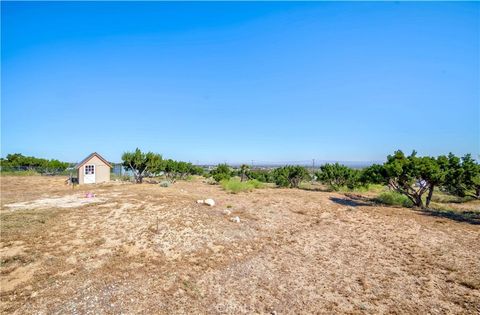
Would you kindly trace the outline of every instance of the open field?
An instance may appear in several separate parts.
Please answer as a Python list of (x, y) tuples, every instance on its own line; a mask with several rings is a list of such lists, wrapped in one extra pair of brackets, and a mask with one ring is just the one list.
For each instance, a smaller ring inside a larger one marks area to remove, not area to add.
[[(64, 177), (7, 177), (1, 177), (1, 213), (0, 271), (1, 313), (26, 314), (170, 313), (233, 314), (243, 313), (278, 314), (346, 313), (353, 314), (427, 314), (478, 314), (480, 310), (480, 225), (476, 215), (465, 219), (460, 211), (480, 212), (480, 202), (457, 205), (458, 213), (429, 213), (403, 208), (378, 206), (359, 196), (294, 189), (259, 189), (248, 193), (228, 194), (217, 185), (209, 185), (199, 181), (179, 182), (167, 188), (152, 184), (137, 185), (117, 183), (71, 188), (64, 185)], [(213, 198), (217, 204), (213, 207), (197, 204), (196, 199)], [(96, 198), (86, 199), (85, 192), (95, 192)], [(236, 216), (242, 219), (238, 224), (230, 219)]]

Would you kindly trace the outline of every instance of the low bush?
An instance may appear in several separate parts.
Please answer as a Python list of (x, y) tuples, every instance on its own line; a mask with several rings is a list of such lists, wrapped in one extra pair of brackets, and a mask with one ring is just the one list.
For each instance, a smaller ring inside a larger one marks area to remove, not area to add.
[(216, 168), (210, 171), (210, 174), (215, 181), (217, 182), (221, 182), (227, 180), (228, 180), (232, 177), (232, 173), (229, 166), (226, 164), (218, 164)]
[(438, 190), (435, 190), (432, 197), (432, 202), (441, 203), (460, 203), (467, 202), (471, 200), (474, 200), (474, 198), (469, 196), (462, 197), (449, 194), (449, 193)]
[(255, 188), (256, 189), (263, 188), (266, 186), (263, 183), (255, 179), (251, 180), (250, 180), (247, 182)]
[(231, 176), (229, 174), (221, 173), (217, 173), (219, 174), (215, 174), (211, 177), (217, 182), (227, 181), (231, 179)]
[(392, 191), (387, 191), (389, 192), (384, 192), (374, 199), (376, 202), (388, 205), (395, 205), (405, 207), (412, 207), (413, 205), (412, 201), (406, 196), (402, 194)]
[(308, 180), (310, 177), (308, 172), (305, 167), (299, 166), (294, 166), (288, 165), (283, 167), (278, 168), (273, 171), (273, 177), (277, 186), (282, 187), (298, 188), (300, 184), (304, 180)]
[(170, 186), (172, 184), (168, 181), (163, 181), (159, 183), (160, 187), (165, 187), (165, 188)]
[(207, 177), (204, 181), (204, 183), (211, 185), (215, 185), (218, 183), (211, 177)]
[(275, 181), (273, 174), (273, 172), (269, 170), (251, 170), (249, 173), (249, 178), (251, 179), (255, 179), (261, 182), (268, 183), (274, 183)]
[(223, 180), (220, 183), (223, 189), (232, 193), (236, 193), (250, 191), (255, 190), (253, 189), (263, 188), (263, 183), (262, 183), (257, 180), (250, 180), (242, 182), (237, 178), (231, 178), (233, 179)]
[(127, 174), (121, 174), (123, 175), (118, 174), (115, 174), (111, 173), (111, 180), (116, 181), (123, 181), (128, 182), (132, 180), (132, 177)]
[(347, 167), (347, 166), (337, 163), (331, 164), (327, 163), (320, 167), (320, 171), (315, 174), (317, 180), (328, 186), (332, 190), (336, 191), (340, 191), (343, 187), (347, 187), (349, 190), (353, 190), (361, 186), (360, 177), (361, 171)]

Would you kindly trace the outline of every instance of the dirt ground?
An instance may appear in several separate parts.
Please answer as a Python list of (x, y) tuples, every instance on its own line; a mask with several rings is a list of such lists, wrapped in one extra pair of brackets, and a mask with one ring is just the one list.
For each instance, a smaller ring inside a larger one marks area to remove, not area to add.
[[(454, 216), (443, 216), (410, 209), (378, 206), (358, 196), (294, 189), (260, 189), (248, 193), (228, 194), (219, 187), (198, 181), (177, 183), (167, 188), (145, 183), (140, 185), (117, 183), (70, 188), (64, 185), (64, 177), (1, 177), (0, 310), (1, 314), (173, 314), (399, 314), (480, 314), (480, 226), (476, 220), (459, 220)], [(217, 204), (212, 207), (196, 203), (197, 199), (213, 198)], [(473, 212), (480, 211), (480, 203), (472, 202), (467, 205)], [(85, 198), (87, 192), (95, 193), (95, 198)], [(237, 216), (241, 219), (239, 223), (231, 220)]]

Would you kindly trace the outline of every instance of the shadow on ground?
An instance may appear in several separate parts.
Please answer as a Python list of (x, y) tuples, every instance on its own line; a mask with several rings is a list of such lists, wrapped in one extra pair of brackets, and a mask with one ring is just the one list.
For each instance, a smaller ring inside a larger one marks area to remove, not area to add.
[(347, 194), (346, 193), (345, 198), (330, 197), (329, 199), (331, 200), (331, 201), (344, 206), (356, 207), (361, 206), (371, 206), (373, 205), (371, 201), (367, 198), (359, 195)]
[(427, 209), (422, 210), (418, 210), (424, 215), (436, 217), (445, 218), (456, 221), (468, 223), (476, 225), (480, 225), (480, 212), (472, 211), (461, 211), (443, 210)]
[[(421, 210), (416, 210), (423, 215), (436, 217), (449, 219), (454, 221), (467, 223), (476, 225), (480, 225), (480, 212), (476, 211), (462, 211), (446, 210), (426, 209)], [(336, 197), (331, 197), (329, 198), (331, 201), (344, 206), (356, 207), (361, 206), (377, 206), (379, 204), (366, 197), (360, 195), (350, 194), (346, 194), (344, 198)]]
[(332, 192), (332, 190), (326, 188), (320, 187), (299, 187), (298, 189), (307, 191), (322, 192)]

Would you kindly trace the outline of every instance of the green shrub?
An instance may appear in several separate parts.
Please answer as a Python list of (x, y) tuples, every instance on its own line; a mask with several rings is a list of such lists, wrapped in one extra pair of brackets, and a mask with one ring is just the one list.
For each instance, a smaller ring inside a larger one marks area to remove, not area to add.
[(226, 164), (218, 164), (216, 168), (211, 171), (210, 172), (210, 173), (215, 181), (218, 182), (225, 181), (223, 180), (228, 180), (232, 177), (232, 173), (229, 166)]
[(288, 165), (288, 166), (278, 168), (273, 171), (273, 177), (275, 182), (278, 186), (283, 187), (298, 188), (302, 180), (309, 180), (309, 174), (305, 167), (299, 166), (292, 166)]
[(386, 172), (384, 166), (379, 164), (374, 164), (370, 166), (361, 170), (359, 181), (364, 185), (375, 184), (379, 184), (383, 185), (387, 184), (386, 179), (385, 181), (386, 176)]
[(189, 167), (190, 167), (189, 172), (192, 175), (200, 175), (200, 176), (204, 175), (204, 169), (202, 167), (190, 164)]
[(269, 170), (251, 170), (249, 173), (249, 178), (251, 179), (255, 179), (261, 182), (268, 183), (274, 183), (275, 181), (274, 177), (273, 176), (273, 172)]
[(461, 197), (449, 194), (449, 193), (444, 192), (437, 190), (436, 189), (431, 199), (433, 202), (440, 203), (460, 203), (467, 202), (473, 200), (474, 200), (474, 198), (469, 196)]
[(412, 201), (406, 196), (402, 194), (393, 191), (389, 191), (387, 192), (381, 193), (377, 198), (376, 196), (375, 201), (383, 204), (390, 205), (396, 205), (406, 207), (412, 207), (413, 205)]
[(254, 180), (249, 180), (248, 183), (252, 185), (255, 189), (263, 188), (265, 185), (261, 182), (259, 180), (253, 179)]
[(242, 192), (251, 191), (255, 189), (262, 188), (263, 184), (257, 180), (251, 180), (242, 182), (237, 178), (232, 178), (230, 179), (222, 180), (220, 183), (223, 189), (232, 193), (237, 193)]
[(231, 179), (231, 178), (230, 174), (221, 173), (217, 173), (212, 176), (213, 178), (216, 182), (221, 182), (226, 180), (227, 181)]
[(344, 186), (351, 190), (352, 190), (361, 186), (360, 179), (360, 171), (355, 169), (350, 168), (344, 165), (337, 163), (331, 164), (327, 163), (320, 167), (320, 171), (315, 174), (318, 180), (324, 184), (328, 185), (329, 188), (335, 191), (340, 191)]

